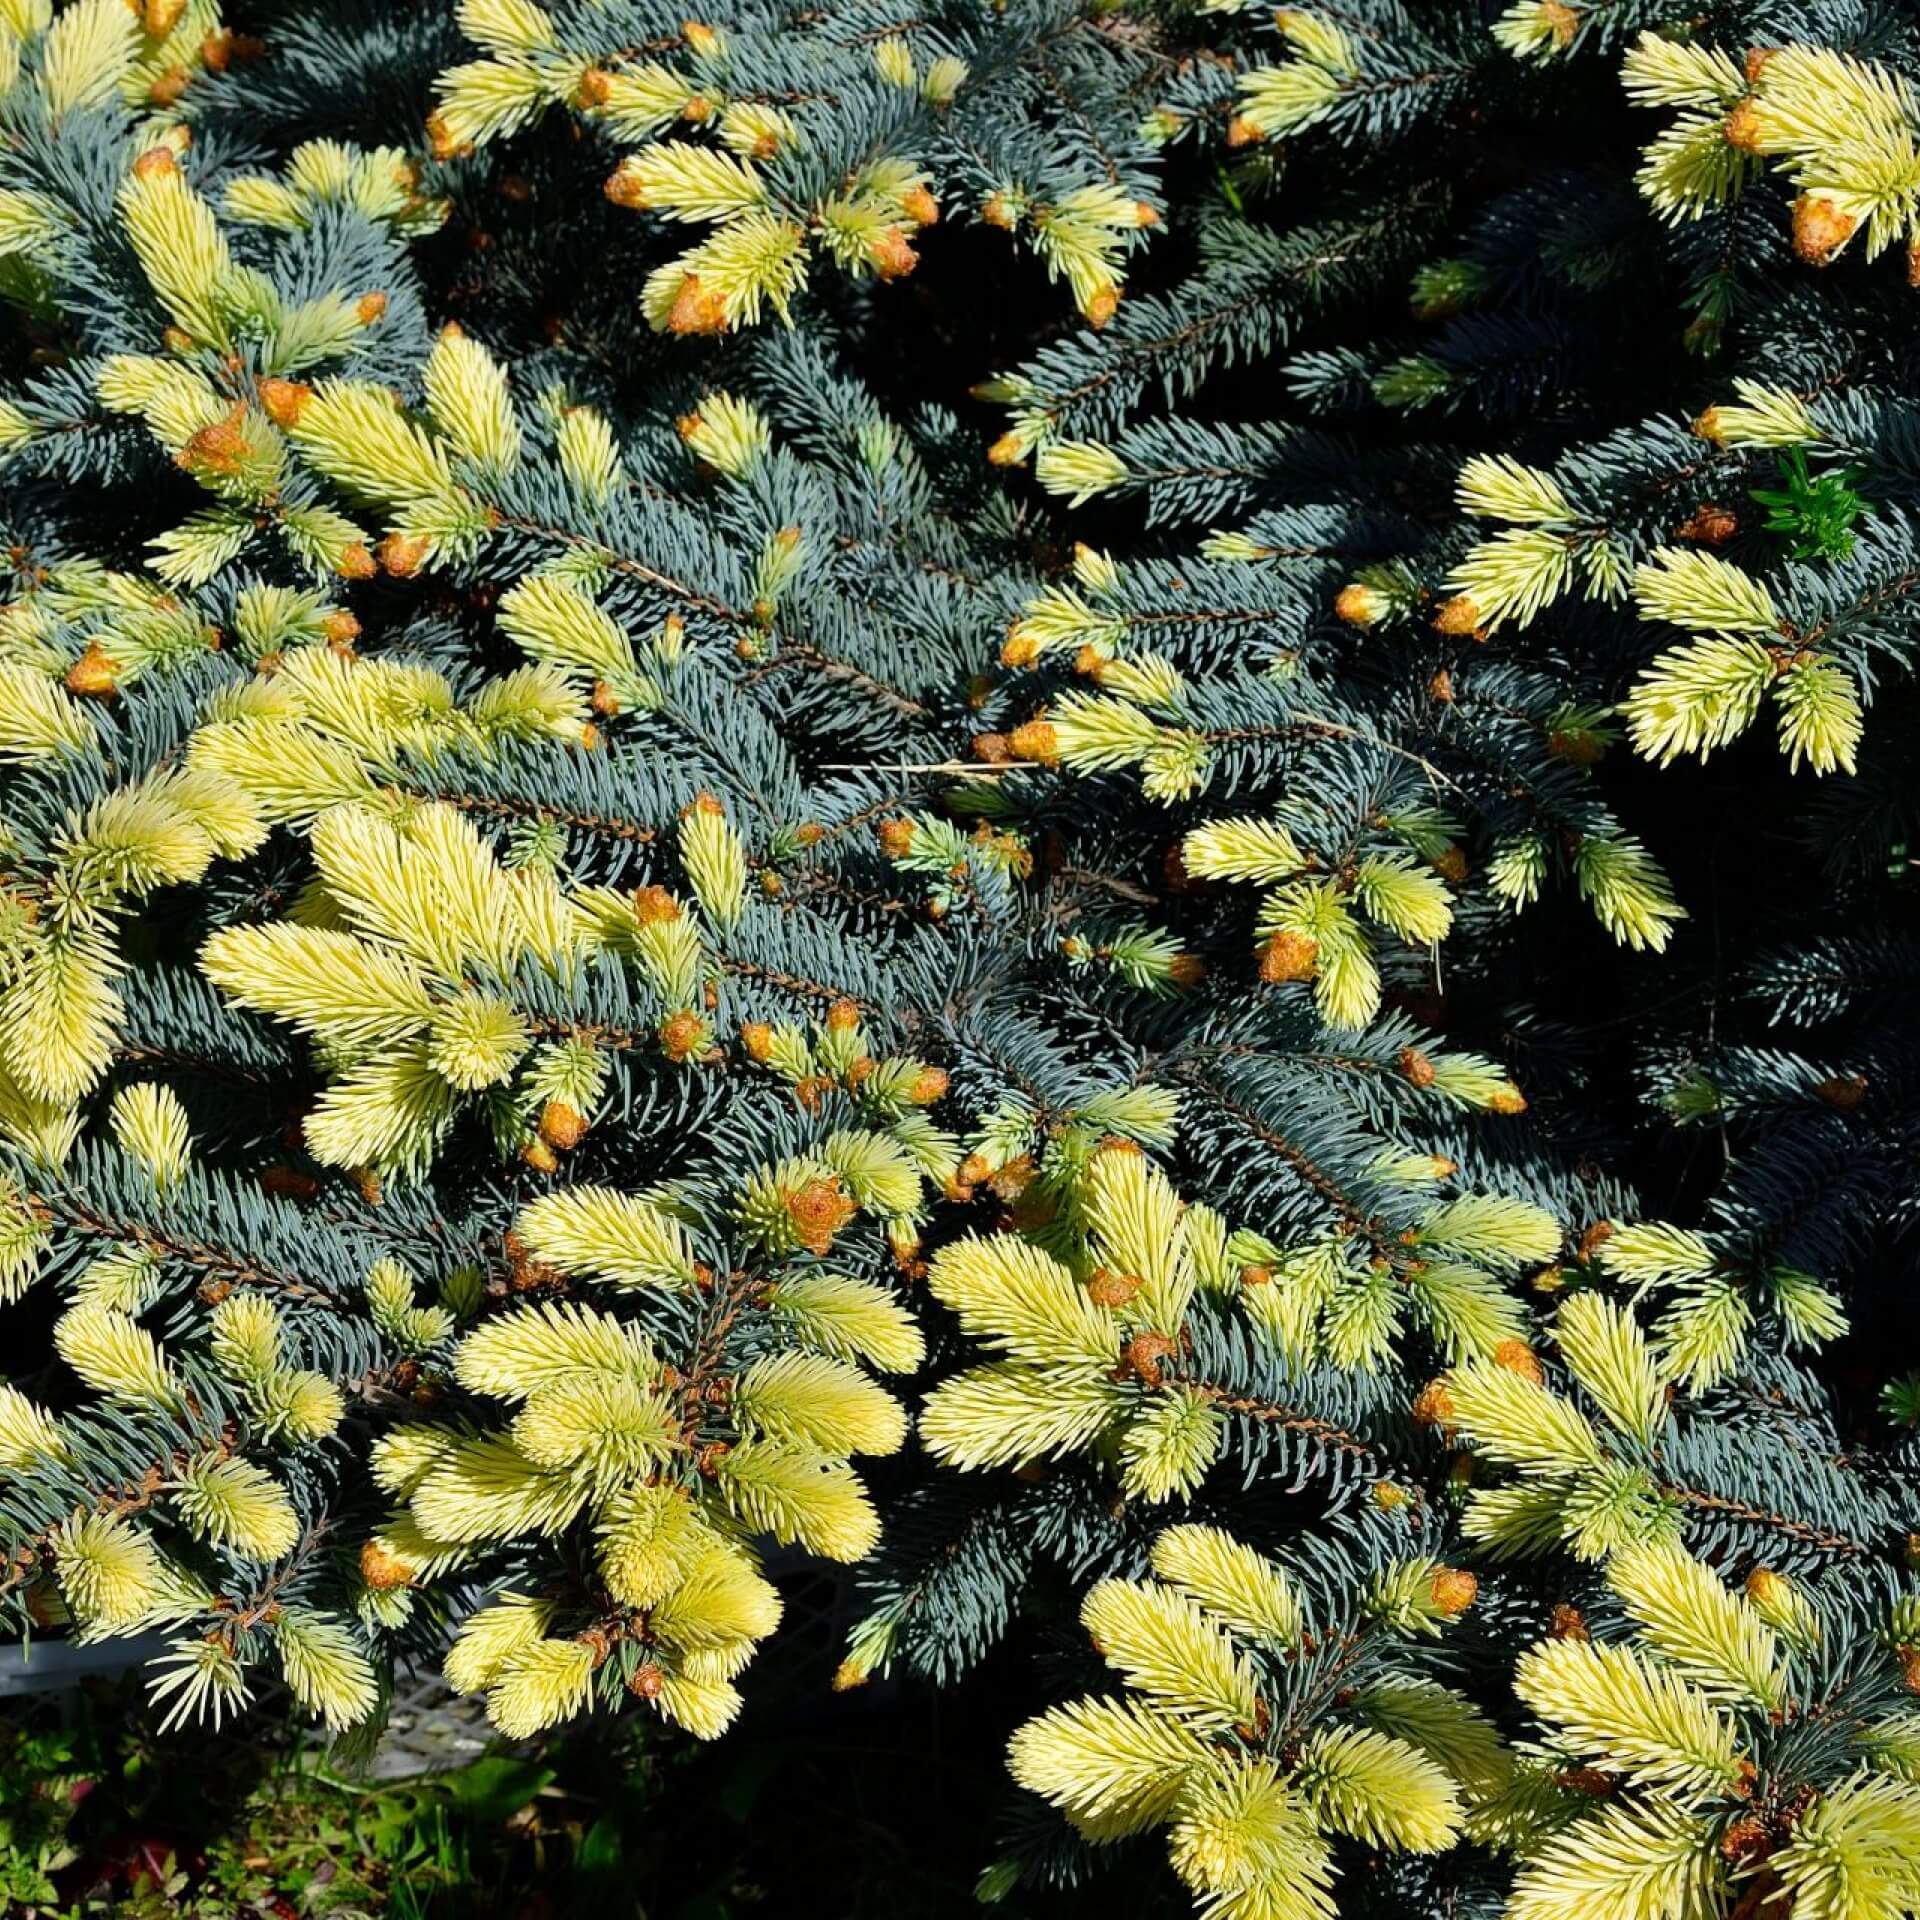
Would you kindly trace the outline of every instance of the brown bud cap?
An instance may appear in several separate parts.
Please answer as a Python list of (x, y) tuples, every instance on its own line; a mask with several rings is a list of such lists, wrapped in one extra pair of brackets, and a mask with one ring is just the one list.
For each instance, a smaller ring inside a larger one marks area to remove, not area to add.
[(1749, 98), (1741, 101), (1724, 120), (1722, 131), (1727, 145), (1743, 152), (1757, 153), (1761, 150), (1762, 128), (1757, 102)]
[(312, 1176), (285, 1165), (268, 1167), (260, 1174), (259, 1183), (262, 1191), (276, 1197), (305, 1201), (316, 1197), (320, 1189), (318, 1180)]
[(580, 106), (589, 109), (604, 105), (610, 96), (612, 88), (612, 76), (599, 67), (589, 67), (581, 73), (576, 90), (576, 98)]
[(1748, 1813), (1735, 1818), (1723, 1831), (1719, 1843), (1719, 1852), (1728, 1861), (1751, 1867), (1763, 1860), (1774, 1850), (1773, 1835), (1766, 1821), (1754, 1814)]
[(677, 335), (691, 336), (716, 334), (725, 330), (727, 323), (725, 295), (702, 286), (699, 275), (689, 274), (682, 283), (668, 317), (667, 330)]
[(409, 1586), (417, 1576), (417, 1568), (372, 1537), (360, 1547), (359, 1568), (364, 1583), (373, 1591), (391, 1591)]
[(955, 1179), (962, 1185), (974, 1186), (986, 1181), (991, 1177), (993, 1169), (984, 1156), (976, 1151), (965, 1156), (956, 1169)]
[(1262, 949), (1259, 969), (1261, 980), (1272, 984), (1313, 980), (1318, 970), (1318, 943), (1311, 936), (1284, 930), (1273, 935)]
[(831, 1690), (837, 1693), (852, 1691), (866, 1684), (870, 1677), (869, 1671), (851, 1659), (840, 1663), (831, 1680)]
[(604, 680), (595, 679), (590, 692), (590, 704), (592, 711), (603, 717), (616, 717), (621, 710), (619, 699), (611, 685)]
[(825, 1023), (830, 1032), (849, 1032), (858, 1026), (861, 1018), (860, 1008), (852, 999), (842, 996), (834, 1000), (827, 1011)]
[(1852, 1112), (1860, 1107), (1868, 1090), (1868, 1082), (1863, 1075), (1855, 1074), (1824, 1079), (1814, 1086), (1813, 1091), (1828, 1106), (1839, 1112)]
[(1255, 1263), (1241, 1266), (1238, 1277), (1242, 1286), (1248, 1288), (1264, 1287), (1273, 1283), (1272, 1269), (1264, 1264)]
[(1905, 1691), (1912, 1694), (1920, 1695), (1920, 1649), (1912, 1646), (1901, 1646), (1896, 1649), (1896, 1655), (1902, 1671), (1902, 1684)]
[(551, 1147), (561, 1151), (569, 1151), (577, 1145), (587, 1130), (587, 1120), (576, 1109), (559, 1100), (549, 1100), (543, 1107), (538, 1124), (539, 1136)]
[(355, 304), (355, 314), (360, 326), (371, 326), (384, 316), (389, 306), (389, 296), (383, 291), (376, 290), (364, 294)]
[(1023, 1153), (1008, 1160), (989, 1174), (986, 1180), (997, 1197), (1009, 1204), (1021, 1198), (1037, 1176), (1037, 1168), (1031, 1155)]
[(1142, 229), (1161, 224), (1161, 215), (1151, 204), (1144, 201), (1136, 201), (1134, 207), (1135, 224)]
[(1335, 598), (1334, 606), (1335, 616), (1344, 622), (1364, 628), (1373, 625), (1379, 619), (1381, 610), (1377, 593), (1363, 585), (1355, 583), (1344, 587)]
[(1455, 703), (1456, 696), (1452, 677), (1448, 669), (1442, 668), (1431, 677), (1428, 684), (1428, 695), (1438, 703), (1449, 704)]
[(1511, 1338), (1497, 1343), (1492, 1354), (1493, 1364), (1536, 1385), (1544, 1384), (1544, 1372), (1532, 1348), (1522, 1339)]
[(1041, 644), (1035, 636), (1015, 629), (1003, 643), (1000, 652), (1001, 665), (1013, 669), (1024, 669), (1033, 666), (1041, 656)]
[(909, 1101), (916, 1106), (929, 1106), (944, 1098), (951, 1083), (948, 1074), (942, 1069), (929, 1066), (921, 1069), (912, 1082), (908, 1094)]
[(672, 1014), (660, 1024), (658, 1035), (663, 1052), (674, 1062), (683, 1062), (704, 1047), (708, 1039), (706, 1023), (693, 1011), (682, 1009)]
[(1041, 764), (1056, 764), (1059, 757), (1057, 734), (1052, 722), (1037, 718), (1017, 726), (1007, 738), (1009, 748), (1017, 758)]
[(1002, 467), (1016, 467), (1025, 463), (1029, 449), (1024, 439), (1018, 432), (1010, 430), (1002, 435), (989, 447), (987, 457), (990, 463)]
[(635, 890), (633, 897), (633, 908), (636, 921), (642, 926), (669, 923), (682, 918), (682, 908), (671, 893), (658, 885), (644, 885)]
[(1509, 1083), (1497, 1088), (1487, 1102), (1488, 1110), (1497, 1114), (1512, 1116), (1526, 1111), (1528, 1103), (1518, 1088)]
[(418, 573), (428, 557), (431, 547), (430, 541), (424, 536), (408, 535), (395, 530), (384, 537), (377, 551), (380, 564), (387, 573), (395, 577), (410, 577)]
[(172, 32), (186, 12), (187, 0), (146, 0), (138, 9), (145, 32), (154, 39), (163, 38)]
[(1096, 1306), (1113, 1310), (1123, 1307), (1139, 1293), (1144, 1283), (1139, 1275), (1118, 1274), (1103, 1266), (1095, 1269), (1084, 1284), (1087, 1297)]
[(1097, 289), (1085, 307), (1085, 319), (1094, 330), (1103, 330), (1111, 321), (1117, 312), (1121, 297), (1120, 289), (1109, 283)]
[(1196, 955), (1181, 953), (1174, 956), (1168, 965), (1168, 981), (1175, 987), (1184, 990), (1191, 990), (1206, 976), (1206, 963)]
[(642, 177), (623, 166), (608, 177), (603, 186), (604, 196), (614, 204), (633, 210), (643, 210), (649, 203), (647, 188)]
[(742, 1047), (749, 1057), (758, 1063), (764, 1064), (771, 1058), (774, 1036), (771, 1026), (761, 1022), (744, 1022), (740, 1030), (740, 1039)]
[(1442, 603), (1431, 624), (1436, 631), (1449, 636), (1481, 636), (1481, 616), (1477, 605), (1471, 597), (1461, 593)]
[(984, 223), (1010, 232), (1017, 223), (1017, 216), (1010, 201), (1004, 194), (995, 191), (984, 203), (981, 210), (981, 218)]
[(457, 139), (443, 115), (437, 112), (428, 116), (425, 125), (432, 157), (437, 160), (447, 161), (471, 152), (473, 143)]
[(1456, 885), (1463, 883), (1468, 878), (1469, 864), (1464, 850), (1457, 845), (1450, 845), (1435, 858), (1432, 864), (1436, 872), (1444, 879)]
[(1259, 127), (1245, 116), (1235, 115), (1228, 121), (1225, 132), (1226, 145), (1231, 149), (1262, 143), (1265, 136)]
[(149, 85), (147, 96), (148, 103), (156, 107), (165, 108), (176, 104), (187, 90), (190, 79), (189, 69), (180, 65), (174, 65), (163, 72)]
[(560, 1163), (556, 1154), (544, 1141), (536, 1138), (524, 1144), (520, 1151), (520, 1158), (526, 1165), (541, 1173), (549, 1175), (558, 1172)]
[(229, 475), (237, 472), (251, 450), (241, 425), (245, 410), (238, 403), (224, 419), (201, 428), (191, 435), (176, 457), (176, 464), (187, 470), (213, 475)]
[(801, 1244), (816, 1254), (824, 1256), (830, 1249), (833, 1238), (852, 1218), (856, 1210), (855, 1202), (843, 1191), (838, 1175), (810, 1179), (785, 1199), (785, 1208)]
[(1762, 1607), (1779, 1607), (1790, 1603), (1795, 1592), (1790, 1582), (1778, 1573), (1764, 1567), (1756, 1567), (1747, 1577), (1744, 1586), (1747, 1599)]
[(1443, 1379), (1435, 1379), (1422, 1388), (1411, 1403), (1411, 1414), (1416, 1423), (1427, 1426), (1445, 1427), (1452, 1422), (1455, 1410), (1449, 1389)]
[(910, 244), (903, 229), (896, 225), (883, 229), (869, 240), (867, 250), (878, 277), (883, 281), (890, 281), (910, 274), (917, 267), (919, 257)]
[(917, 182), (902, 193), (900, 201), (903, 212), (918, 225), (924, 227), (938, 223), (940, 216), (939, 206), (924, 183)]
[(1123, 1365), (1147, 1386), (1158, 1387), (1162, 1381), (1162, 1363), (1173, 1355), (1176, 1346), (1170, 1338), (1155, 1331), (1146, 1331), (1135, 1335), (1128, 1343), (1123, 1353)]
[(1570, 1603), (1562, 1602), (1553, 1607), (1548, 1631), (1551, 1638), (1585, 1642), (1591, 1638), (1580, 1609)]
[(103, 699), (112, 697), (117, 691), (118, 666), (102, 649), (99, 640), (92, 640), (79, 659), (70, 666), (64, 678), (64, 683), (68, 691), (76, 695)]
[(1618, 1784), (1616, 1777), (1596, 1767), (1568, 1767), (1551, 1775), (1554, 1784), (1566, 1790), (1594, 1798), (1608, 1797), (1614, 1792)]
[(1373, 1483), (1369, 1490), (1369, 1496), (1380, 1511), (1393, 1511), (1407, 1504), (1410, 1497), (1407, 1491), (1392, 1481), (1383, 1480)]
[(135, 178), (144, 181), (175, 175), (179, 170), (175, 154), (171, 149), (162, 144), (144, 150), (134, 162), (132, 171)]
[(915, 824), (912, 819), (904, 817), (880, 821), (874, 829), (882, 851), (890, 859), (899, 860), (908, 857), (911, 853), (915, 831)]
[(1722, 410), (1716, 406), (1706, 409), (1692, 421), (1690, 430), (1696, 436), (1716, 446), (1723, 446), (1725, 442), (1725, 431), (1722, 421)]
[(1744, 59), (1745, 78), (1749, 87), (1757, 87), (1767, 66), (1775, 57), (1781, 49), (1772, 47), (1754, 47), (1747, 49)]
[(372, 554), (362, 542), (351, 542), (343, 548), (335, 563), (335, 569), (342, 577), (350, 579), (364, 579), (373, 577), (378, 570), (377, 564)]
[(1469, 1609), (1477, 1596), (1478, 1584), (1473, 1573), (1443, 1566), (1435, 1570), (1431, 1578), (1430, 1595), (1433, 1607), (1442, 1617), (1455, 1617)]
[(321, 624), (322, 634), (329, 646), (337, 651), (349, 649), (362, 631), (360, 622), (351, 612), (344, 609), (336, 609), (323, 616)]
[(1410, 1045), (1400, 1050), (1398, 1057), (1398, 1065), (1404, 1077), (1415, 1087), (1424, 1089), (1433, 1085), (1438, 1075), (1430, 1058), (1420, 1050)]
[(657, 1663), (647, 1662), (635, 1668), (626, 1684), (628, 1690), (637, 1698), (650, 1701), (658, 1699), (664, 1690), (666, 1677), (663, 1669)]
[(1539, 18), (1548, 28), (1556, 47), (1565, 48), (1571, 44), (1579, 28), (1582, 15), (1562, 0), (1540, 0), (1538, 11)]
[(1817, 267), (1827, 265), (1850, 238), (1858, 226), (1857, 217), (1842, 210), (1829, 198), (1803, 193), (1793, 204), (1793, 242), (1795, 253), (1803, 262)]

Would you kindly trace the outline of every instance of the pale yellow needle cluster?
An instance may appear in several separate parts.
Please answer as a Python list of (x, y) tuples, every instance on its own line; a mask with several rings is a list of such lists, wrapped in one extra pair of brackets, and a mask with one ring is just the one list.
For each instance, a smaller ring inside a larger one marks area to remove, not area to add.
[[(1460, 1835), (1471, 1799), (1506, 1775), (1507, 1763), (1491, 1727), (1461, 1697), (1436, 1686), (1382, 1685), (1346, 1692), (1337, 1709), (1298, 1723), (1289, 1718), (1286, 1674), (1314, 1641), (1304, 1598), (1283, 1568), (1215, 1528), (1183, 1524), (1159, 1535), (1152, 1547), (1152, 1579), (1102, 1581), (1084, 1599), (1081, 1620), (1124, 1691), (1058, 1706), (1021, 1726), (1009, 1746), (1010, 1767), (1018, 1783), (1061, 1808), (1086, 1840), (1101, 1844), (1164, 1828), (1169, 1858), (1204, 1915), (1264, 1916), (1268, 1920), (1331, 1920), (1338, 1871), (1330, 1842), (1343, 1835), (1377, 1850), (1443, 1852)], [(1407, 1572), (1428, 1589), (1426, 1618), (1438, 1623), (1472, 1598), (1472, 1581), (1426, 1562), (1396, 1570), (1385, 1585)], [(1394, 1630), (1385, 1618), (1364, 1615), (1348, 1629), (1358, 1636)]]

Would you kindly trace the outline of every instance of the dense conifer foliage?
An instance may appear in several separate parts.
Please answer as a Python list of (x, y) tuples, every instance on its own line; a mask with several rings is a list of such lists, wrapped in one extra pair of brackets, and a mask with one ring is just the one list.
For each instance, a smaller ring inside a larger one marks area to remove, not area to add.
[(1920, 1910), (1920, 1342), (1912, 1305), (1919, 1104), (1911, 640), (1920, 588), (1920, 32), (1898, 6), (1358, 0), (1335, 8), (1051, 0), (741, 6), (698, 21), (653, 0), (0, 2), (0, 469), (10, 581), (0, 616), (0, 1600), (17, 1635), (162, 1636), (151, 1691), (176, 1726), (292, 1704), (345, 1736), (377, 1733), (394, 1664), (435, 1662), (513, 1738), (617, 1712), (730, 1738), (805, 1568), (841, 1566), (855, 1621), (837, 1684), (962, 1689), (996, 1648), (1036, 1651), (1005, 1717), (1005, 1827), (979, 1836), (980, 1899), (1021, 1903), (1161, 1855), (1210, 1920), (1417, 1912), (1633, 1920), (1888, 1920)]

